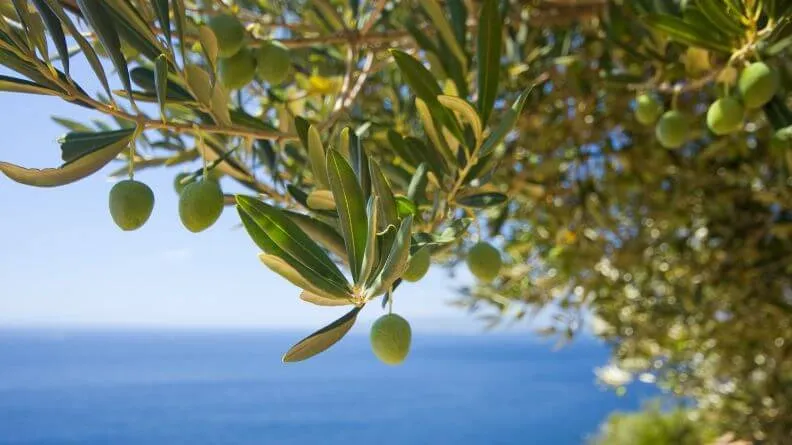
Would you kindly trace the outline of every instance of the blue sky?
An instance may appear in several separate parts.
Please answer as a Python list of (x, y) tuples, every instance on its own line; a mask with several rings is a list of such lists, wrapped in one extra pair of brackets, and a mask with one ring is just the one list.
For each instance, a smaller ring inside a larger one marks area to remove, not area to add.
[[(20, 185), (0, 176), (0, 325), (83, 325), (264, 328), (319, 327), (343, 313), (343, 309), (318, 308), (298, 300), (299, 290), (265, 268), (257, 259), (258, 250), (242, 229), (234, 229), (239, 220), (233, 208), (227, 208), (218, 223), (206, 232), (194, 235), (181, 226), (177, 211), (177, 197), (172, 187), (173, 176), (182, 168), (152, 169), (136, 173), (136, 178), (149, 184), (156, 193), (155, 211), (146, 226), (134, 233), (117, 230), (108, 213), (107, 195), (112, 185), (107, 174), (121, 165), (113, 163), (100, 172), (77, 183), (54, 189), (42, 189)], [(61, 153), (55, 139), (66, 131), (50, 119), (51, 114), (84, 121), (103, 116), (54, 98), (0, 92), (1, 128), (0, 160), (38, 168), (59, 166)], [(394, 310), (426, 329), (479, 331), (482, 325), (467, 313), (446, 304), (455, 298), (453, 288), (470, 282), (471, 276), (463, 269), (453, 279), (437, 265), (421, 283), (404, 285), (396, 295)], [(81, 62), (76, 64), (74, 75), (88, 92), (99, 89)], [(370, 320), (382, 314), (377, 304), (362, 312), (360, 320)]]

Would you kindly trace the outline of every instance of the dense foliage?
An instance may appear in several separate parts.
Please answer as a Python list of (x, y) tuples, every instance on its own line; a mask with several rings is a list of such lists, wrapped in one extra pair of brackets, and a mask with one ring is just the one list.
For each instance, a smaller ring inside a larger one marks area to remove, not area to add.
[[(792, 78), (792, 4), (782, 0), (483, 0), (291, 0), (0, 0), (0, 61), (9, 75), (0, 75), (0, 91), (55, 96), (112, 117), (113, 125), (57, 119), (71, 131), (61, 140), (63, 166), (39, 171), (0, 161), (0, 170), (16, 182), (37, 186), (61, 186), (91, 175), (113, 160), (124, 165), (112, 175), (124, 177), (144, 168), (204, 164), (176, 178), (182, 221), (190, 231), (204, 231), (216, 221), (225, 203), (236, 207), (265, 264), (304, 290), (300, 298), (324, 306), (351, 305), (349, 313), (298, 343), (283, 360), (299, 361), (327, 349), (348, 331), (362, 307), (379, 297), (394, 304), (400, 279), (420, 280), (429, 262), (453, 265), (465, 259), (480, 284), (461, 291), (460, 305), (474, 308), (490, 320), (521, 319), (543, 309), (553, 312), (555, 323), (545, 331), (570, 337), (588, 324), (614, 347), (614, 365), (624, 375), (645, 374), (676, 393), (694, 399), (704, 420), (747, 438), (782, 444), (792, 436), (792, 115), (788, 108)], [(124, 231), (139, 228), (156, 208), (147, 185), (133, 181), (113, 189), (109, 206), (113, 218)], [(409, 350), (409, 325), (382, 321), (376, 333), (378, 356), (400, 363)], [(69, 70), (75, 61), (87, 61), (102, 91), (87, 92)], [(218, 185), (234, 182), (248, 189), (248, 194), (223, 196)]]
[(706, 425), (698, 421), (693, 413), (681, 408), (664, 411), (659, 403), (652, 403), (642, 411), (634, 413), (613, 413), (602, 427), (600, 433), (591, 441), (591, 445), (698, 445), (715, 443), (716, 437), (708, 429)]

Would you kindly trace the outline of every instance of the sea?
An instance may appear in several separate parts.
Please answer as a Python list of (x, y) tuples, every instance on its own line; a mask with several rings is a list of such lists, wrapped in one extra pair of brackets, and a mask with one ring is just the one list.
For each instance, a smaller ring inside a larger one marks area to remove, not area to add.
[(292, 364), (281, 364), (280, 355), (305, 332), (277, 331), (95, 330), (12, 329), (0, 331), (0, 444), (35, 445), (64, 444), (158, 444), (407, 445), (418, 444), (437, 445), (512, 444), (583, 445), (613, 410), (637, 410), (643, 401), (657, 394), (653, 386), (636, 383), (621, 397), (597, 384), (593, 369), (608, 362), (608, 347), (585, 337), (556, 351), (554, 344), (525, 333), (460, 335), (415, 334), (410, 355), (402, 366), (388, 367), (373, 358), (365, 333), (352, 333), (330, 350), (310, 360)]

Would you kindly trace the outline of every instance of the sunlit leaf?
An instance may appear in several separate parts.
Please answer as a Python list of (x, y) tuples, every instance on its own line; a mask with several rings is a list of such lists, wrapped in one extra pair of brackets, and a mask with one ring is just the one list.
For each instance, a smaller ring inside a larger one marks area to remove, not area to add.
[(338, 211), (340, 224), (345, 242), (350, 267), (354, 281), (359, 280), (367, 236), (367, 222), (363, 192), (352, 168), (343, 156), (333, 149), (327, 151), (327, 169), (330, 185)]

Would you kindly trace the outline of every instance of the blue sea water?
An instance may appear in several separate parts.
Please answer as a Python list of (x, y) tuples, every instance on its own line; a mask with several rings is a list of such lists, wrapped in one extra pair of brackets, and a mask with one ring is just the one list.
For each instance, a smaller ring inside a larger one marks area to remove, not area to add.
[(292, 445), (318, 444), (435, 445), (512, 444), (581, 445), (611, 411), (637, 409), (641, 400), (656, 393), (647, 385), (632, 386), (624, 398), (597, 386), (592, 369), (607, 362), (608, 350), (592, 340), (581, 340), (558, 351), (526, 334), (460, 336), (416, 334), (410, 358), (400, 367), (381, 366), (372, 356), (365, 335), (353, 333), (325, 354), (303, 363), (284, 365), (278, 359), (301, 332), (243, 332), (4, 331), (0, 333), (0, 444), (275, 444)]

